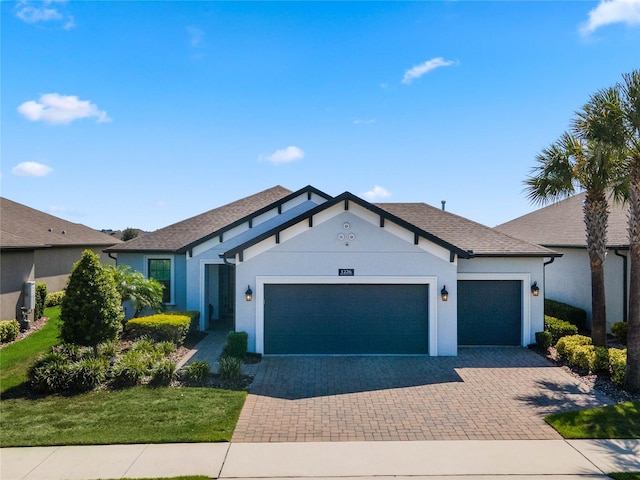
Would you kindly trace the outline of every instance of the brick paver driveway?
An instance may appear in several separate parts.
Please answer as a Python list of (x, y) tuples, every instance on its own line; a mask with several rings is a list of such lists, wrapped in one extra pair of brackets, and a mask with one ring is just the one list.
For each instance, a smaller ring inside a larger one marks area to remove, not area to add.
[(570, 375), (535, 353), (523, 348), (461, 348), (457, 357), (265, 357), (261, 362), (232, 439), (236, 442), (334, 441), (380, 440), (514, 439), (560, 439), (559, 435), (543, 421), (543, 416), (555, 412), (614, 403), (604, 395), (587, 389)]

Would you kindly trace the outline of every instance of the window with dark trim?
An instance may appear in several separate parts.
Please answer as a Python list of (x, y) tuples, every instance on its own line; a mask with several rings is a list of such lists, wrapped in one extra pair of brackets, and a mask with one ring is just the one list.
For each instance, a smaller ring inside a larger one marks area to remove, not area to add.
[(155, 259), (148, 259), (148, 277), (157, 280), (163, 287), (163, 303), (171, 303), (171, 259)]

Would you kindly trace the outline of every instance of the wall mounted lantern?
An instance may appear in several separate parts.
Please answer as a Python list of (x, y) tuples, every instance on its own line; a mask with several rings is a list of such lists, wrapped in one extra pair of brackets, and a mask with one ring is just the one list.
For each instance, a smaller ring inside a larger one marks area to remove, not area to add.
[(247, 289), (245, 292), (245, 298), (247, 302), (253, 301), (252, 300), (252, 295), (253, 293), (249, 285)]
[(531, 287), (531, 291), (532, 295), (536, 297), (539, 296), (540, 289), (538, 286), (536, 281), (535, 280)]
[(448, 301), (448, 291), (446, 290), (446, 286), (447, 285), (443, 286), (443, 287), (441, 291), (441, 298), (444, 302)]

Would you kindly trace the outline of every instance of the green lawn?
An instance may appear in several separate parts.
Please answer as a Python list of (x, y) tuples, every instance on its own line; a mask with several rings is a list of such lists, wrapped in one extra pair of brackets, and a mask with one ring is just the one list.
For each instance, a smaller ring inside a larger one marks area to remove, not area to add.
[(23, 383), (27, 381), (27, 371), (29, 367), (41, 353), (45, 352), (52, 346), (59, 343), (60, 313), (60, 307), (45, 308), (44, 316), (50, 317), (43, 328), (24, 339), (13, 344), (7, 346), (0, 350), (0, 394), (3, 394), (11, 389), (19, 388)]
[(630, 402), (593, 409), (574, 411), (549, 416), (544, 419), (566, 439), (615, 439), (640, 438), (640, 402)]
[(98, 391), (72, 396), (53, 395), (36, 399), (24, 398), (5, 399), (1, 402), (0, 447), (19, 446), (72, 445), (182, 442), (214, 442), (230, 440), (246, 396), (245, 391), (231, 391), (208, 388), (181, 388), (171, 387), (159, 388), (138, 387), (119, 391)]

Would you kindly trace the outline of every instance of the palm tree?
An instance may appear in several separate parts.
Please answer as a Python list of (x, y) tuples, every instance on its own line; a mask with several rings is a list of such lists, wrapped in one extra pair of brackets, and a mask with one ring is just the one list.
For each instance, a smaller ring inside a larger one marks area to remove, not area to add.
[(625, 383), (625, 389), (632, 392), (640, 392), (640, 70), (636, 70), (628, 74), (623, 75), (623, 82), (620, 86), (622, 97), (622, 106), (627, 128), (627, 141), (629, 193), (628, 198), (630, 206), (629, 215), (630, 259), (630, 284), (627, 347), (627, 361)]
[(573, 195), (579, 190), (587, 191), (583, 208), (588, 252), (591, 272), (592, 308), (592, 339), (595, 346), (607, 346), (604, 268), (606, 252), (606, 235), (609, 211), (608, 194), (611, 190), (616, 200), (621, 199), (623, 192), (621, 181), (622, 172), (620, 151), (614, 147), (622, 137), (622, 117), (619, 113), (620, 99), (618, 89), (610, 88), (593, 94), (574, 120), (572, 133), (566, 132), (554, 143), (536, 156), (538, 164), (532, 171), (533, 175), (525, 181), (528, 198), (536, 203), (554, 202)]
[(138, 317), (143, 309), (148, 308), (157, 311), (161, 310), (164, 306), (162, 302), (163, 294), (163, 286), (156, 280), (149, 278), (145, 278), (143, 274), (132, 270), (128, 265), (123, 265), (116, 267), (110, 265), (106, 267), (113, 278), (115, 282), (117, 290), (121, 297), (122, 303), (128, 302), (133, 306), (134, 312), (133, 317)]

